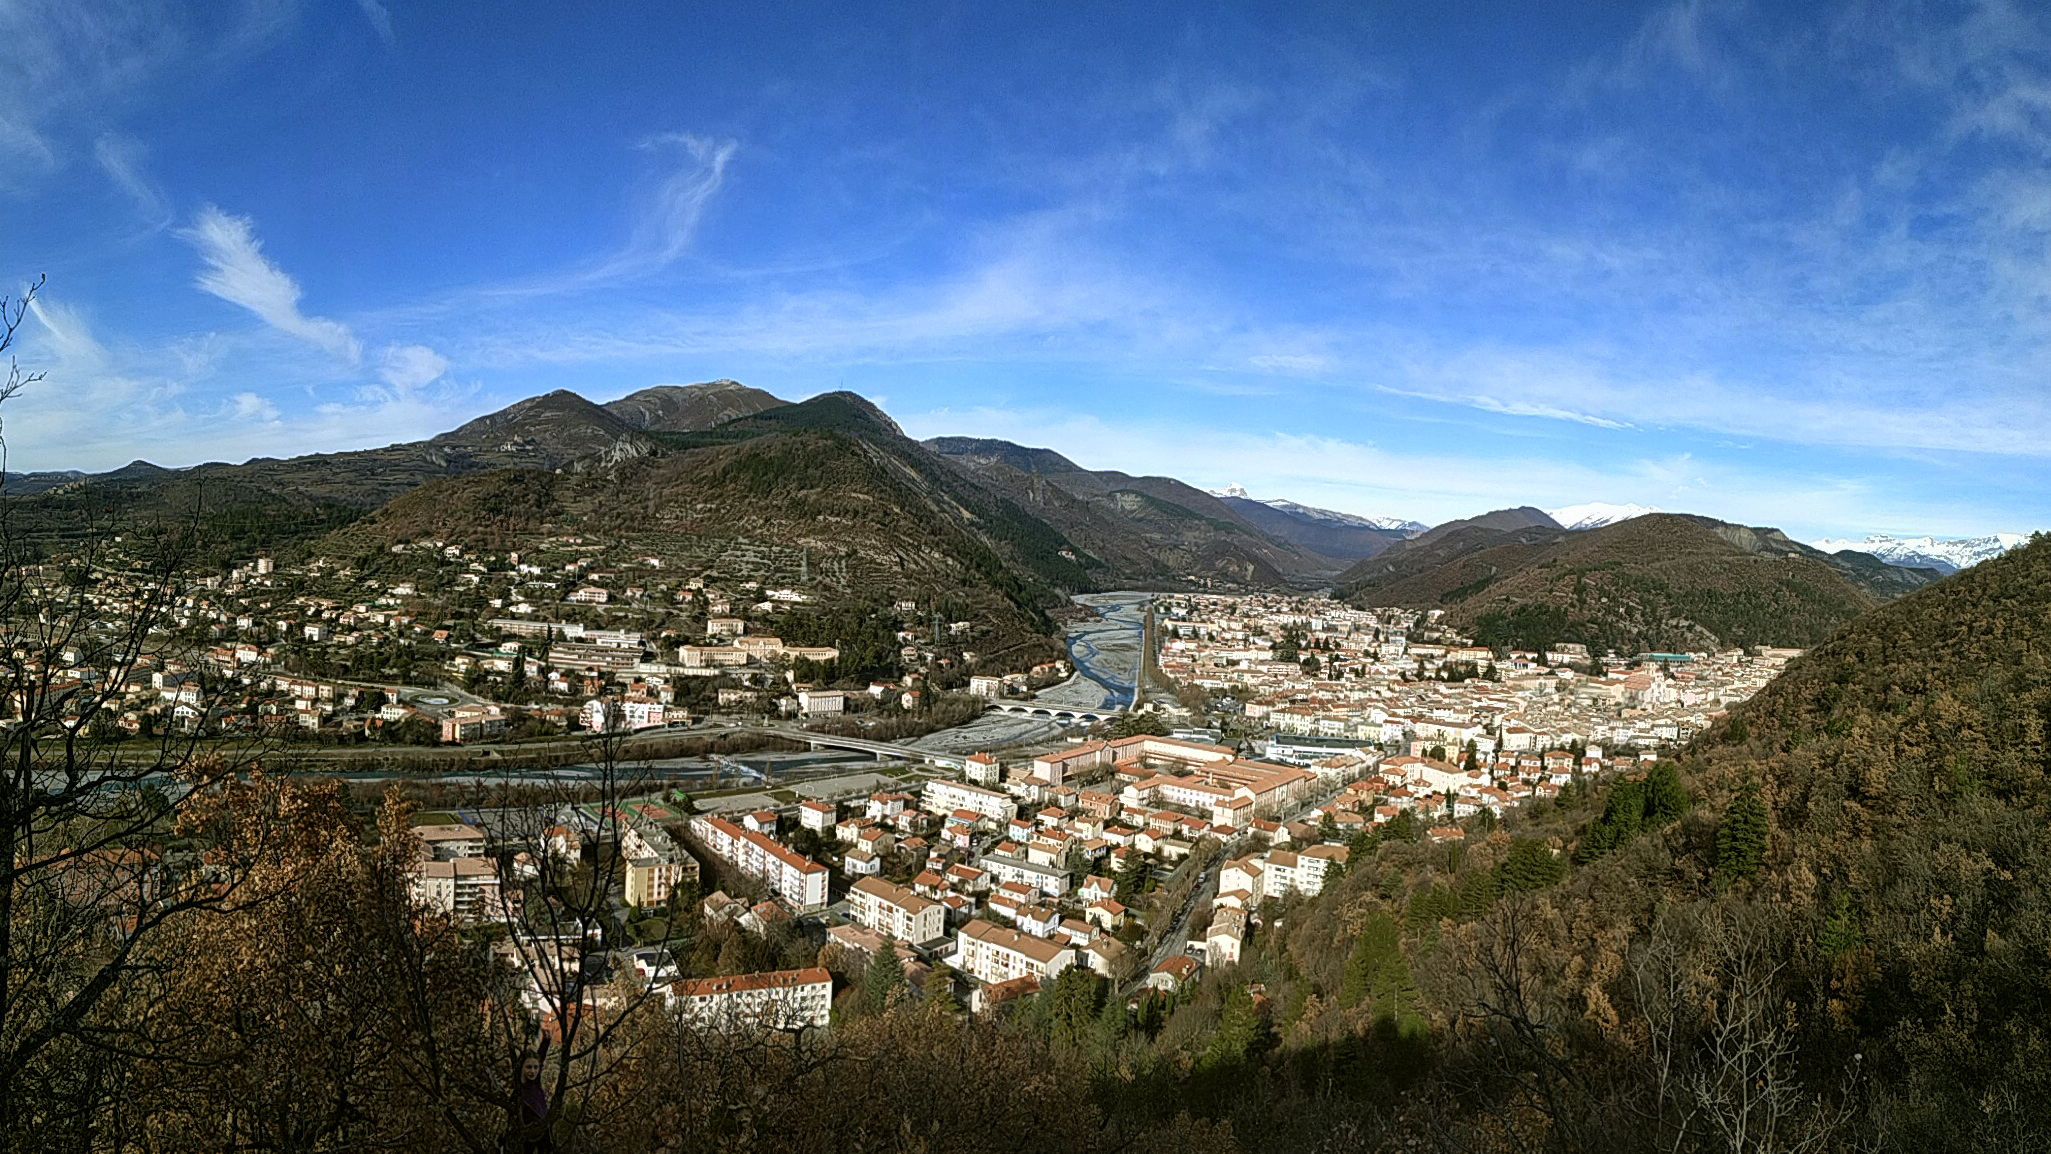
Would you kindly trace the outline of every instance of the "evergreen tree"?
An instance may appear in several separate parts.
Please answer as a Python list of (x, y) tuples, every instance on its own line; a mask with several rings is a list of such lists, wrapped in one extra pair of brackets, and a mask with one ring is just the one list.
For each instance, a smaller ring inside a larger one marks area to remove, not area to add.
[(1679, 779), (1673, 763), (1661, 760), (1653, 766), (1644, 783), (1644, 826), (1649, 829), (1662, 828), (1683, 816), (1691, 805), (1691, 799)]
[(1352, 1007), (1366, 1000), (1371, 1003), (1376, 1020), (1392, 1022), (1404, 1036), (1420, 1035), (1425, 1027), (1417, 1005), (1417, 994), (1401, 944), (1399, 931), (1393, 918), (1385, 911), (1377, 911), (1363, 927), (1346, 967), (1340, 998), (1341, 1006)]
[(1262, 1024), (1251, 997), (1244, 988), (1235, 986), (1226, 992), (1218, 1024), (1204, 1052), (1198, 1059), (1198, 1066), (1212, 1068), (1236, 1066), (1259, 1052), (1262, 1030)]
[(1114, 879), (1114, 896), (1119, 902), (1130, 905), (1142, 893), (1151, 876), (1150, 867), (1144, 856), (1137, 852), (1129, 850), (1124, 863), (1118, 871)]
[(955, 970), (942, 961), (934, 965), (923, 984), (923, 993), (927, 1002), (950, 1013), (960, 1014), (962, 1007), (955, 993)]
[(1756, 782), (1748, 778), (1724, 812), (1716, 833), (1716, 878), (1724, 884), (1754, 876), (1763, 865), (1768, 836), (1768, 812)]
[(1629, 842), (1639, 832), (1645, 817), (1645, 792), (1641, 782), (1619, 781), (1610, 790), (1603, 813), (1584, 832), (1576, 857), (1584, 863), (1596, 860)]
[(872, 1012), (882, 1012), (907, 984), (902, 961), (898, 956), (893, 944), (886, 944), (875, 952), (865, 973), (863, 983), (863, 998), (865, 1007)]
[(1136, 1017), (1136, 1027), (1149, 1039), (1156, 1037), (1166, 1023), (1169, 997), (1162, 991), (1148, 988), (1141, 996)]
[(1048, 1002), (1049, 1024), (1059, 1038), (1077, 1045), (1093, 1030), (1106, 990), (1105, 980), (1085, 967), (1076, 966), (1063, 969), (1045, 995)]
[(1116, 1048), (1129, 1032), (1130, 1023), (1126, 1001), (1113, 990), (1104, 1000), (1093, 1027), (1093, 1042), (1099, 1053), (1108, 1052)]
[(1384, 825), (1381, 836), (1384, 841), (1414, 842), (1421, 836), (1422, 830), (1412, 810), (1405, 809), (1399, 811), (1396, 816)]
[(1517, 838), (1512, 840), (1508, 854), (1498, 870), (1502, 889), (1508, 892), (1530, 892), (1553, 885), (1565, 877), (1567, 864), (1552, 852), (1544, 842), (1528, 838)]
[(1459, 899), (1461, 917), (1474, 918), (1486, 913), (1498, 895), (1499, 881), (1495, 871), (1483, 870), (1472, 870), (1462, 880)]

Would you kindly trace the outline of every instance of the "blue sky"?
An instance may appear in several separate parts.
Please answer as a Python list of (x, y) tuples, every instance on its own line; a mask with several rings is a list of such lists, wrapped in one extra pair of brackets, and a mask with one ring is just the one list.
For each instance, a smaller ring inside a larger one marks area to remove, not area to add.
[(601, 402), (648, 385), (733, 377), (792, 399), (844, 387), (878, 399), (914, 436), (969, 433), (1055, 447), (1082, 463), (1429, 523), (1515, 503), (1635, 502), (1819, 535), (2028, 531), (2051, 523), (2051, 19), (2023, 4), (1194, 4), (585, 5), (354, 0), (181, 3), (0, 0), (0, 285), (49, 276), (15, 354), (47, 378), (0, 407), (12, 469), (191, 463), (369, 446), (427, 436), (526, 395), (565, 386)]

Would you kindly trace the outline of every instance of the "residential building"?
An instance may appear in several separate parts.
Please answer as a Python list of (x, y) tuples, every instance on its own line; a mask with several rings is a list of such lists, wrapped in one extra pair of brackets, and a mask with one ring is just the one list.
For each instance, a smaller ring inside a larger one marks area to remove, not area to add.
[(412, 835), (420, 840), (422, 854), (442, 862), (460, 858), (482, 858), (486, 850), (486, 836), (477, 827), (462, 823), (416, 826), (411, 831)]
[(732, 863), (745, 875), (762, 879), (773, 893), (803, 913), (822, 908), (827, 904), (829, 872), (826, 867), (796, 853), (765, 835), (746, 830), (725, 819), (712, 815), (700, 815), (691, 822), (692, 832), (714, 853)]
[(831, 1017), (832, 979), (827, 969), (815, 967), (801, 970), (765, 972), (678, 981), (669, 986), (665, 999), (668, 1008), (689, 1024), (723, 1030), (792, 1030), (827, 1027)]
[(940, 937), (945, 931), (945, 909), (939, 902), (923, 897), (909, 889), (874, 876), (861, 878), (850, 888), (848, 898), (852, 918), (861, 925), (909, 943), (918, 944)]
[(984, 983), (998, 983), (1022, 977), (1032, 977), (1046, 984), (1074, 962), (1074, 949), (980, 919), (971, 919), (958, 932), (958, 970)]
[(428, 860), (417, 863), (412, 881), (413, 897), (427, 908), (467, 922), (502, 920), (503, 908), (500, 900), (500, 882), (495, 862), (484, 858), (457, 858), (452, 860)]
[(922, 799), (922, 807), (930, 813), (945, 814), (960, 810), (972, 811), (993, 822), (1007, 822), (1016, 812), (1016, 804), (1008, 795), (977, 786), (941, 779), (933, 779), (926, 784)]

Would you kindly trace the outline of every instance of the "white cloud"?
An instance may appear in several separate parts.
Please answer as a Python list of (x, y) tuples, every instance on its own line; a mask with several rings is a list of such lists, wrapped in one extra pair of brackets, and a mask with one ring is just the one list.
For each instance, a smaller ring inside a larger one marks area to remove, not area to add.
[(390, 12), (386, 5), (378, 0), (357, 0), (358, 6), (369, 23), (388, 48), (393, 47), (396, 43), (396, 36)]
[(441, 378), (450, 366), (449, 360), (430, 348), (422, 345), (389, 345), (381, 351), (379, 373), (382, 379), (402, 392), (410, 392)]
[(252, 392), (235, 393), (230, 399), (224, 414), (230, 419), (240, 421), (275, 422), (281, 417), (280, 409), (270, 401)]
[(645, 263), (659, 267), (675, 260), (690, 246), (709, 202), (723, 187), (727, 166), (738, 148), (738, 142), (684, 133), (667, 133), (645, 139), (639, 147), (652, 151), (681, 149), (687, 159), (664, 178), (627, 251), (618, 258), (622, 263)]
[(94, 143), (95, 159), (105, 174), (118, 188), (132, 199), (151, 228), (161, 228), (169, 223), (170, 215), (163, 194), (144, 172), (142, 166), (145, 151), (141, 143), (133, 138), (116, 133), (102, 133)]
[(202, 209), (190, 227), (179, 234), (195, 246), (208, 266), (197, 278), (198, 287), (226, 301), (243, 306), (280, 331), (321, 348), (352, 365), (361, 361), (362, 343), (346, 325), (332, 320), (304, 315), (298, 307), (302, 292), (299, 284), (264, 255), (250, 218), (233, 216), (211, 205)]
[(38, 296), (30, 301), (29, 308), (33, 317), (42, 327), (56, 357), (65, 365), (91, 369), (103, 368), (107, 361), (107, 352), (92, 334), (86, 322), (73, 308), (45, 296)]
[(1269, 372), (1293, 374), (1315, 374), (1323, 371), (1331, 365), (1329, 357), (1313, 354), (1262, 354), (1249, 358), (1249, 362), (1254, 368)]

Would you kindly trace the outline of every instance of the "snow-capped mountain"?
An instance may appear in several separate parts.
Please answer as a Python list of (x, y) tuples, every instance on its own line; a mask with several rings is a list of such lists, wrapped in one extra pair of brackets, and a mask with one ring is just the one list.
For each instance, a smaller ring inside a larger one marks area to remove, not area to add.
[(1649, 514), (1663, 512), (1659, 508), (1629, 504), (1619, 505), (1596, 502), (1543, 510), (1564, 528), (1570, 530), (1581, 530), (1597, 528)]
[[(1414, 534), (1425, 530), (1430, 527), (1412, 520), (1390, 517), (1370, 517), (1307, 506), (1283, 499), (1266, 499), (1259, 502), (1287, 514), (1313, 521)], [(1232, 484), (1221, 490), (1211, 491), (1215, 497), (1255, 500), (1242, 485)]]
[(1892, 564), (1913, 567), (1933, 567), (1949, 573), (1997, 556), (2026, 542), (2025, 534), (1997, 533), (1988, 536), (1945, 540), (1930, 536), (1904, 537), (1876, 534), (1859, 541), (1844, 539), (1825, 539), (1812, 542), (1815, 547), (1830, 552), (1850, 549), (1868, 553)]

